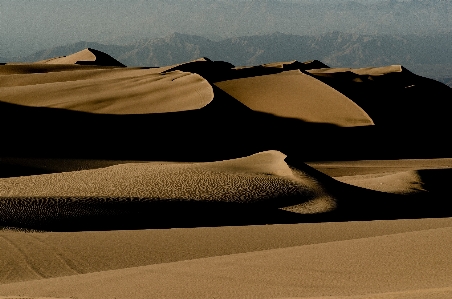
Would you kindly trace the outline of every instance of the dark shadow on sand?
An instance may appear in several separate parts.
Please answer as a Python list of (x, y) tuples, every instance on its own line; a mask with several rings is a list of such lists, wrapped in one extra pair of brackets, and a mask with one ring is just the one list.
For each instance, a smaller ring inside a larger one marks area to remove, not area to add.
[[(98, 168), (99, 160), (120, 161), (173, 161), (192, 162), (215, 161), (243, 157), (265, 150), (279, 150), (291, 158), (304, 162), (309, 161), (379, 159), (427, 158), (450, 157), (452, 149), (447, 133), (450, 126), (450, 119), (443, 118), (434, 122), (427, 122), (428, 114), (419, 125), (409, 123), (343, 128), (327, 124), (305, 122), (301, 120), (284, 118), (251, 110), (218, 88), (214, 87), (215, 97), (210, 104), (199, 110), (164, 113), (133, 115), (117, 115), (86, 113), (61, 109), (24, 106), (0, 102), (0, 123), (2, 130), (0, 153), (1, 177), (48, 173), (53, 171), (32, 163), (33, 159), (45, 158), (50, 159), (82, 159), (87, 160), (83, 169), (90, 169), (90, 159), (94, 168)], [(14, 164), (14, 158), (30, 159), (30, 163)]]
[(213, 203), (192, 201), (162, 201), (158, 202), (144, 199), (124, 198), (109, 199), (103, 198), (3, 198), (0, 201), (0, 226), (19, 228), (23, 230), (64, 231), (128, 230), (133, 229), (206, 227), (227, 226), (260, 225), (330, 222), (411, 219), (452, 217), (452, 210), (449, 209), (451, 199), (438, 195), (426, 194), (413, 196), (389, 194), (344, 185), (335, 187), (335, 193), (339, 193), (336, 210), (325, 213), (306, 215), (286, 211), (264, 204)]

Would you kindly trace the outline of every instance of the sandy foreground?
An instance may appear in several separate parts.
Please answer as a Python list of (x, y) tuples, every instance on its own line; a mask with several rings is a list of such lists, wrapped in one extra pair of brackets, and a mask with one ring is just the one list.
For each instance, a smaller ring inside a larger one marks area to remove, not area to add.
[[(106, 54), (91, 48), (71, 55), (28, 64), (0, 65), (0, 108), (7, 144), (0, 153), (0, 298), (272, 298), (349, 299), (394, 298), (443, 299), (452, 297), (452, 214), (449, 208), (452, 159), (448, 148), (432, 137), (448, 124), (443, 118), (428, 115), (414, 122), (414, 116), (422, 112), (416, 103), (423, 101), (426, 114), (446, 106), (450, 91), (437, 83), (417, 76), (400, 66), (359, 69), (332, 69), (319, 62), (284, 62), (242, 68), (204, 58), (178, 65), (159, 68), (128, 68)], [(427, 152), (413, 146), (426, 138), (434, 141)], [(444, 106), (429, 107), (422, 97), (428, 93), (436, 97), (430, 104)], [(51, 126), (65, 127), (66, 135), (58, 135)], [(405, 103), (394, 107), (393, 100), (398, 98)], [(381, 97), (382, 87), (392, 100)], [(407, 97), (411, 97), (412, 106), (404, 107)], [(22, 126), (12, 123), (22, 116)], [(403, 107), (411, 113), (401, 113)]]

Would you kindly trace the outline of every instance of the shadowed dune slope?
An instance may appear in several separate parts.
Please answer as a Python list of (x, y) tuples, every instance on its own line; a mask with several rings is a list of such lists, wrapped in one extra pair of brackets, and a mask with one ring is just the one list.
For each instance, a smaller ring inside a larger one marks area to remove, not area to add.
[(199, 109), (211, 102), (213, 98), (213, 90), (209, 83), (197, 74), (187, 73), (177, 71), (161, 75), (154, 69), (125, 69), (70, 71), (54, 72), (42, 74), (11, 75), (0, 82), (0, 101), (15, 104), (33, 107), (57, 108), (85, 112), (111, 114), (138, 114), (172, 112)]
[(344, 296), (401, 292), (418, 292), (435, 293), (435, 289), (450, 291), (452, 278), (452, 263), (450, 253), (452, 227), (414, 232), (278, 249), (154, 265), (110, 271), (0, 285), (0, 294), (25, 294), (31, 296), (75, 296), (79, 298), (106, 298), (110, 297), (127, 298), (132, 294), (134, 298), (164, 297), (169, 298), (191, 297), (202, 298), (266, 298)]
[(91, 48), (88, 48), (67, 56), (51, 58), (46, 60), (35, 62), (37, 64), (69, 64), (90, 65), (109, 66), (124, 67), (124, 65), (112, 57), (105, 53)]
[(353, 126), (364, 126), (373, 124), (372, 119), (358, 106), (343, 95), (325, 84), (297, 70), (292, 71), (287, 71), (276, 74), (251, 77), (217, 82), (214, 84), (247, 106), (254, 110), (262, 112), (269, 113), (282, 117), (293, 118), (316, 123), (329, 123), (344, 127)]

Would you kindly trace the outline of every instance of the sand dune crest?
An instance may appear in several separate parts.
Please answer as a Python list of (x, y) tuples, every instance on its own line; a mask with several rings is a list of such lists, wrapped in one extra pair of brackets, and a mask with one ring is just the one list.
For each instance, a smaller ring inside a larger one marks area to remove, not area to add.
[(90, 65), (109, 66), (124, 67), (124, 65), (104, 52), (89, 48), (82, 50), (73, 54), (67, 56), (51, 58), (46, 60), (35, 62), (37, 64), (69, 64)]
[(393, 73), (397, 73), (406, 72), (410, 73), (409, 71), (400, 65), (391, 65), (387, 66), (377, 67), (355, 68), (322, 68), (306, 70), (310, 73), (315, 74), (319, 74), (323, 73), (325, 74), (330, 73), (330, 74), (347, 72), (351, 72), (360, 75), (367, 75), (378, 76)]
[(18, 75), (10, 80), (5, 80), (4, 85), (0, 84), (0, 101), (15, 104), (34, 107), (43, 107), (64, 109), (84, 112), (108, 114), (139, 114), (173, 112), (200, 109), (212, 101), (214, 95), (211, 85), (203, 78), (197, 74), (175, 71), (162, 75), (151, 69), (131, 69), (98, 70), (63, 72), (54, 72), (46, 74), (36, 74)]
[[(0, 212), (3, 226), (36, 228), (51, 225), (57, 228), (57, 223), (69, 221), (74, 226), (83, 223), (86, 217), (112, 217), (109, 222), (124, 213), (132, 215), (138, 212), (158, 224), (164, 212), (181, 216), (181, 221), (187, 221), (191, 214), (182, 212), (192, 210), (207, 215), (209, 209), (215, 210), (221, 206), (240, 209), (253, 208), (256, 215), (260, 214), (260, 209), (276, 209), (291, 206), (316, 199), (329, 197), (322, 187), (322, 178), (313, 177), (302, 170), (292, 171), (284, 161), (285, 155), (276, 151), (269, 151), (234, 160), (204, 163), (130, 163), (89, 170), (0, 179)], [(299, 209), (297, 213), (303, 213), (304, 209)]]
[(261, 66), (268, 68), (280, 68), (286, 70), (305, 70), (318, 69), (329, 68), (328, 66), (320, 61), (316, 60), (308, 61), (304, 62), (300, 62), (296, 60), (292, 60), (294, 61), (282, 62), (276, 62), (264, 64)]
[(345, 127), (350, 126), (362, 126), (373, 125), (373, 121), (364, 110), (342, 94), (318, 80), (297, 70), (293, 70), (275, 74), (236, 79), (218, 82), (214, 84), (253, 110), (272, 114), (283, 117), (294, 118), (305, 121), (317, 123), (327, 123)]
[(414, 170), (402, 172), (376, 174), (349, 176), (338, 177), (337, 180), (356, 186), (383, 192), (406, 194), (428, 193), (446, 196), (451, 193), (446, 183), (452, 179), (452, 169), (448, 168), (438, 168), (436, 169), (428, 169)]

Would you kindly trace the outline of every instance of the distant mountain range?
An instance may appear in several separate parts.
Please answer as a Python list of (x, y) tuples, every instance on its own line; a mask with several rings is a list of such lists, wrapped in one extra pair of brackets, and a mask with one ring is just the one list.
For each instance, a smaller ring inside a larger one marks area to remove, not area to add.
[(21, 62), (39, 61), (53, 57), (68, 55), (86, 48), (93, 48), (107, 53), (128, 66), (160, 66), (181, 63), (201, 57), (207, 57), (213, 60), (227, 61), (237, 66), (254, 65), (270, 62), (296, 60), (300, 61), (319, 60), (332, 67), (362, 67), (401, 64), (419, 75), (441, 80), (452, 77), (452, 32), (427, 36), (406, 35), (402, 36), (378, 35), (363, 35), (334, 32), (318, 36), (303, 36), (278, 33), (265, 35), (247, 36), (226, 39), (219, 41), (214, 41), (200, 36), (174, 33), (164, 38), (146, 39), (127, 45), (109, 45), (92, 42), (80, 42), (52, 48), (37, 52), (29, 56), (9, 59)]

